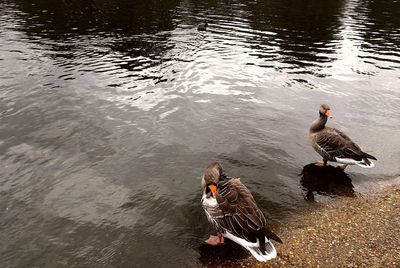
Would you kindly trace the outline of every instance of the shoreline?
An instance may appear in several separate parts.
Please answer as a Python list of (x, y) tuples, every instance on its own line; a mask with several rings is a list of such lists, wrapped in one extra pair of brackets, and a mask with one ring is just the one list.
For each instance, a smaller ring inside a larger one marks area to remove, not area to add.
[(208, 267), (400, 267), (400, 185), (391, 185), (383, 188), (376, 192), (353, 198), (340, 197), (329, 203), (320, 203), (317, 209), (300, 214), (277, 228), (276, 232), (285, 244), (274, 243), (278, 252), (278, 257), (265, 263), (258, 262), (248, 254), (243, 252), (235, 245), (229, 244), (219, 249), (215, 248), (213, 255), (225, 255), (228, 251), (235, 256), (231, 260), (226, 260), (208, 258), (209, 263), (202, 263)]

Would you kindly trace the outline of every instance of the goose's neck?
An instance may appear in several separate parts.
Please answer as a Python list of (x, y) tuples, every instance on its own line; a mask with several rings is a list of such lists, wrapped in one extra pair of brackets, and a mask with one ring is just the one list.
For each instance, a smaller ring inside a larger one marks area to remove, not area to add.
[(324, 129), (326, 123), (328, 119), (326, 116), (318, 116), (320, 117), (313, 121), (310, 128), (310, 133), (314, 133), (319, 131), (323, 129)]

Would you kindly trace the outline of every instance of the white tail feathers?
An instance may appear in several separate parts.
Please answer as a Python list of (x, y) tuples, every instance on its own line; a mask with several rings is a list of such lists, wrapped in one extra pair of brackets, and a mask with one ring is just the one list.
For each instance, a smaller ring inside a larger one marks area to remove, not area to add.
[(258, 240), (254, 243), (247, 241), (241, 238), (235, 236), (228, 232), (227, 232), (223, 235), (226, 237), (247, 249), (257, 260), (261, 262), (265, 262), (274, 258), (278, 255), (275, 248), (271, 241), (266, 237), (265, 238), (265, 244), (266, 250), (264, 254), (262, 253), (260, 249), (260, 245)]
[(365, 168), (370, 168), (374, 167), (374, 162), (371, 161), (367, 159), (363, 159), (363, 160), (356, 163), (357, 165), (362, 167)]
[(266, 242), (265, 240), (266, 246), (266, 250), (264, 254), (261, 251), (259, 247), (244, 247), (249, 250), (254, 257), (259, 261), (261, 262), (265, 262), (274, 258), (277, 256), (277, 253), (275, 248), (271, 241), (266, 238), (265, 236)]
[(366, 158), (365, 158), (360, 161), (355, 160), (350, 158), (339, 158), (337, 157), (335, 158), (338, 163), (353, 165), (355, 164), (361, 167), (366, 168), (370, 168), (374, 167), (374, 163), (370, 160)]

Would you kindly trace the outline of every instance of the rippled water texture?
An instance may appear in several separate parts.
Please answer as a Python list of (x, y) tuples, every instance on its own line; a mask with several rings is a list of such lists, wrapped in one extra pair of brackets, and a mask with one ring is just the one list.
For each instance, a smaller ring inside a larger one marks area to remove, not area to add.
[[(393, 182), (400, 173), (400, 71), (400, 1), (348, 0), (189, 1), (69, 0), (2, 0), (0, 5), (0, 262), (2, 267), (199, 267), (205, 259), (202, 242), (212, 230), (200, 206), (200, 175), (210, 160), (220, 160), (229, 175), (242, 177), (242, 181), (250, 188), (261, 208), (276, 225), (283, 230), (285, 220), (313, 204), (303, 198), (322, 200), (338, 195), (353, 196)], [(379, 159), (374, 169), (350, 168), (340, 182), (344, 192), (310, 181), (309, 164), (320, 159), (308, 143), (308, 128), (322, 102), (328, 102), (335, 112), (331, 125), (342, 129), (366, 151)], [(197, 25), (205, 20), (210, 24), (206, 32), (197, 32)]]

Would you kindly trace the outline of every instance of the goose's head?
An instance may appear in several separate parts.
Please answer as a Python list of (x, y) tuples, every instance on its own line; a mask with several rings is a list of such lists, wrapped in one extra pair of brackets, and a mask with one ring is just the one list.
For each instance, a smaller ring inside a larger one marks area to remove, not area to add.
[(327, 117), (332, 118), (332, 111), (328, 105), (327, 104), (323, 104), (320, 106), (319, 113), (321, 117)]
[(202, 191), (206, 190), (206, 193), (209, 197), (211, 194), (214, 198), (216, 195), (218, 183), (221, 177), (222, 173), (222, 169), (221, 165), (217, 162), (212, 162), (206, 169), (203, 175), (201, 183)]

